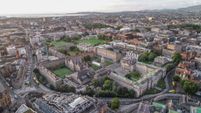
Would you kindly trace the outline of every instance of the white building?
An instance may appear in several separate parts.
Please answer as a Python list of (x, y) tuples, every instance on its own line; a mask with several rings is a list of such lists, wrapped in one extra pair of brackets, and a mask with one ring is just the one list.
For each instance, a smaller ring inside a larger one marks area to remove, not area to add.
[(10, 47), (9, 45), (6, 49), (8, 54), (9, 55), (11, 56), (16, 55), (16, 47), (12, 45)]

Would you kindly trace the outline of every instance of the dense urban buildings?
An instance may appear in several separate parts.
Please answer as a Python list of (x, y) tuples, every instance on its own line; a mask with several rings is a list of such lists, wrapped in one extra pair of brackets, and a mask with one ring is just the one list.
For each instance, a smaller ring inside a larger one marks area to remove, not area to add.
[(201, 19), (201, 11), (188, 11), (189, 7), (184, 9), (129, 12), (105, 13), (88, 13), (71, 16), (66, 15), (60, 16), (19, 17), (4, 17), (0, 18), (0, 113), (200, 113), (201, 111)]

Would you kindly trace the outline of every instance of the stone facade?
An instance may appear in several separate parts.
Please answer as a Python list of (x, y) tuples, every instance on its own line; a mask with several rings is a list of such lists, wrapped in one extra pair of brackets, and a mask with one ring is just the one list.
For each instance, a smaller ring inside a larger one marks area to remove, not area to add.
[(44, 66), (43, 65), (39, 65), (38, 68), (39, 72), (45, 77), (50, 84), (56, 88), (57, 87), (62, 84), (62, 79), (58, 77)]
[(120, 63), (122, 68), (129, 71), (133, 71), (134, 70), (134, 66), (138, 58), (138, 55), (131, 51), (129, 52), (127, 52), (125, 57), (121, 59)]
[(115, 62), (119, 60), (120, 60), (121, 56), (121, 54), (117, 52), (109, 50), (105, 48), (96, 48), (96, 51), (97, 55), (102, 56), (102, 57), (110, 59), (114, 61)]
[(66, 58), (65, 63), (65, 65), (69, 68), (74, 71), (80, 71), (88, 67), (87, 66), (83, 61), (82, 63), (82, 59), (79, 57), (74, 57), (72, 58)]
[(130, 80), (123, 76), (117, 74), (113, 72), (109, 73), (111, 74), (107, 76), (112, 79), (118, 83), (119, 84), (129, 89), (131, 89), (135, 91), (136, 93), (136, 95), (134, 96), (138, 97), (143, 94), (146, 90), (150, 89), (156, 85), (158, 81), (166, 75), (166, 70), (163, 68), (156, 67), (152, 65), (142, 64), (144, 63), (137, 62), (135, 65), (134, 70), (135, 70), (141, 73), (142, 76), (138, 81), (134, 82)]
[(54, 48), (50, 48), (49, 47), (48, 52), (54, 56), (58, 57), (59, 58), (65, 58), (65, 55), (59, 52), (55, 49)]
[(121, 63), (121, 67), (126, 70), (131, 71), (135, 70), (134, 69), (134, 66), (136, 62), (136, 60), (134, 59), (130, 59), (126, 57), (125, 57), (119, 62)]
[(0, 110), (6, 108), (7, 107), (11, 104), (11, 100), (10, 95), (7, 89), (5, 89), (3, 85), (0, 83)]

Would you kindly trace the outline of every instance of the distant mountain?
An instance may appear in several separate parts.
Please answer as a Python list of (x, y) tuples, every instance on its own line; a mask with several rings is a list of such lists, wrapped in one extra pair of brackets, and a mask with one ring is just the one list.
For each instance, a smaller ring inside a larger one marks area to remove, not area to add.
[(192, 6), (184, 8), (176, 9), (179, 11), (191, 12), (200, 13), (201, 11), (201, 5), (195, 5), (197, 6)]
[(183, 8), (175, 9), (162, 9), (148, 10), (132, 11), (112, 12), (78, 12), (81, 14), (95, 15), (108, 14), (113, 14), (111, 15), (118, 14), (129, 14), (144, 13), (154, 13), (158, 12), (163, 13), (177, 13), (188, 14), (192, 13), (201, 14), (201, 5), (195, 5), (197, 6), (192, 6)]

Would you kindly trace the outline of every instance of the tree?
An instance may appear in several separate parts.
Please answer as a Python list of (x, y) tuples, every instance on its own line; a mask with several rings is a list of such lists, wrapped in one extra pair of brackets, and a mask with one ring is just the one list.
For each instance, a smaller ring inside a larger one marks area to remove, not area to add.
[(101, 90), (97, 92), (96, 95), (96, 96), (101, 97), (116, 97), (118, 95), (114, 92), (109, 90), (104, 91), (106, 90)]
[(71, 46), (70, 49), (70, 51), (78, 51), (79, 49), (75, 46)]
[(157, 55), (155, 53), (151, 52), (150, 51), (148, 58), (149, 61), (154, 61), (155, 57), (157, 57)]
[(96, 79), (95, 78), (92, 82), (93, 86), (96, 87), (100, 86), (100, 84), (98, 80)]
[(75, 87), (64, 84), (58, 87), (60, 88), (56, 89), (61, 92), (76, 92), (76, 91)]
[(177, 75), (175, 75), (173, 78), (174, 81), (178, 82), (182, 79)]
[(87, 86), (86, 89), (85, 94), (91, 96), (93, 96), (95, 93), (93, 89), (91, 87)]
[(91, 57), (88, 55), (83, 58), (85, 62), (90, 62), (91, 61)]
[(181, 84), (182, 84), (182, 87), (186, 93), (192, 95), (196, 93), (199, 89), (199, 86), (195, 83), (191, 81), (187, 80), (183, 80)]
[(158, 55), (153, 52), (145, 52), (143, 53), (139, 56), (138, 60), (141, 62), (147, 63), (152, 62), (154, 61), (155, 57), (158, 57), (156, 56)]
[(111, 108), (114, 110), (119, 108), (120, 106), (120, 102), (119, 98), (113, 98), (111, 102)]
[(173, 57), (172, 58), (174, 63), (178, 64), (182, 59), (182, 57), (180, 53), (174, 53)]
[(104, 82), (103, 89), (106, 90), (111, 90), (112, 88), (112, 86), (111, 88), (112, 84), (111, 80), (105, 80)]
[(165, 64), (166, 72), (168, 72), (174, 68), (175, 66), (175, 64), (173, 63), (168, 63), (166, 66)]
[(132, 98), (136, 96), (136, 95), (135, 91), (134, 91), (130, 89), (129, 91), (128, 89), (129, 97)]

